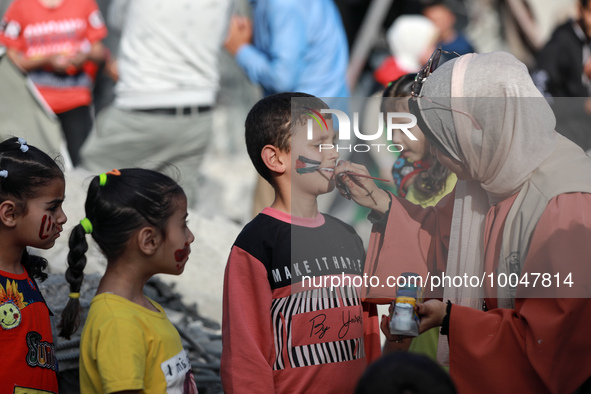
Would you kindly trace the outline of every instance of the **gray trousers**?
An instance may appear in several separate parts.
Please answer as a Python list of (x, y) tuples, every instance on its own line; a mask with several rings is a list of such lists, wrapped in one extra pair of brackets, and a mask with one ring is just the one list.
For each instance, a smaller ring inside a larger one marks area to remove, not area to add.
[(137, 167), (151, 169), (167, 174), (177, 181), (183, 188), (187, 196), (189, 207), (196, 207), (199, 192), (198, 181), (198, 170), (211, 139), (212, 129), (212, 111), (187, 115), (166, 115), (124, 110), (111, 106), (102, 111), (97, 118), (95, 128), (81, 149), (82, 167), (97, 174), (115, 169)]

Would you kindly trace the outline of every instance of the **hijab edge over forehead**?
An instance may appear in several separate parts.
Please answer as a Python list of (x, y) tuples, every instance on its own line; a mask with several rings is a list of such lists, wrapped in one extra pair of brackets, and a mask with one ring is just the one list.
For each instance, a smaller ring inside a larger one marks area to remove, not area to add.
[[(421, 110), (419, 115), (428, 129), (427, 134), (430, 134), (431, 139), (435, 139), (445, 149), (444, 153), (457, 160), (462, 161), (457, 144), (455, 140), (455, 126), (452, 111), (442, 106), (451, 107), (451, 97), (452, 75), (455, 63), (459, 58), (454, 58), (439, 66), (425, 81), (421, 91), (421, 95), (427, 98), (418, 98), (418, 108)], [(433, 99), (436, 103), (429, 101)]]
[[(483, 54), (467, 54), (444, 64), (426, 79), (421, 94), (438, 103), (454, 108), (454, 112), (422, 98), (419, 104), (422, 116), (433, 134), (454, 158), (462, 162), (474, 179), (480, 181), (484, 189), (492, 193), (494, 199), (503, 198), (516, 192), (536, 167), (554, 151), (556, 144), (555, 119), (552, 111), (533, 83), (525, 66), (511, 54), (504, 52), (494, 52)], [(458, 111), (469, 113), (481, 125), (482, 131), (475, 128), (470, 117)]]

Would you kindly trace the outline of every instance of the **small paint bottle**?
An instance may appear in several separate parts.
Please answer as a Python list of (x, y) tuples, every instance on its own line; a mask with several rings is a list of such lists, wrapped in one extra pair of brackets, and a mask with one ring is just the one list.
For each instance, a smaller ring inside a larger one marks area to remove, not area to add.
[(391, 332), (392, 328), (397, 331), (407, 331), (411, 330), (414, 323), (415, 323), (413, 318), (414, 306), (416, 303), (416, 299), (412, 297), (400, 296), (396, 298), (394, 310), (393, 315), (391, 321)]
[(401, 275), (407, 278), (403, 281), (404, 285), (398, 287), (392, 315), (390, 321), (390, 331), (392, 334), (414, 336), (418, 336), (418, 317), (414, 310), (420, 291), (417, 281), (411, 278), (418, 278), (420, 275), (413, 273), (404, 273)]

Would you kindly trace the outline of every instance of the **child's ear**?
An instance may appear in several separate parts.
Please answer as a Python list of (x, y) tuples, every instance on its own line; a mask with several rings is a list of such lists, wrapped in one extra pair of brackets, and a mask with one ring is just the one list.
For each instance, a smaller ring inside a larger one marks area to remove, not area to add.
[(0, 204), (0, 221), (7, 227), (15, 227), (17, 220), (17, 206), (12, 200), (6, 200)]
[(137, 234), (136, 238), (138, 242), (138, 246), (142, 253), (149, 255), (153, 255), (161, 244), (162, 235), (158, 230), (153, 227), (147, 226), (140, 229)]
[(289, 159), (289, 155), (287, 154), (277, 147), (272, 145), (267, 145), (262, 148), (261, 155), (262, 159), (266, 166), (272, 171), (281, 174), (285, 173), (289, 168), (290, 164)]

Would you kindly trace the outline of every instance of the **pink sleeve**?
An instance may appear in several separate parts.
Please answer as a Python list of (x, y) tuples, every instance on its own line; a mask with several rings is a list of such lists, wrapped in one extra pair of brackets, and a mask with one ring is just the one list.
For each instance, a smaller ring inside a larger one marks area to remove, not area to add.
[(273, 336), (270, 313), (272, 300), (272, 294), (268, 280), (265, 266), (259, 261), (245, 251), (234, 245), (226, 267), (223, 294), (222, 348), (221, 373), (224, 391), (229, 394), (237, 392), (244, 393), (274, 393), (273, 372), (271, 366), (274, 355)]
[(0, 35), (0, 43), (8, 48), (17, 50), (24, 53), (26, 49), (26, 43), (23, 36), (23, 32), (26, 22), (22, 14), (23, 14), (20, 6), (21, 2), (15, 0), (9, 7), (4, 15), (1, 25), (2, 32)]
[(366, 357), (368, 365), (374, 361), (375, 361), (382, 356), (381, 347), (380, 331), (377, 307), (375, 303), (362, 302), (363, 314), (364, 336), (364, 344)]
[(86, 38), (92, 43), (96, 42), (101, 40), (107, 36), (107, 29), (105, 25), (104, 19), (95, 1), (96, 0), (88, 0), (88, 5), (86, 13), (87, 21)]
[(571, 271), (574, 284), (572, 295), (580, 298), (567, 297), (569, 293), (558, 293), (561, 298), (518, 298), (514, 309), (496, 309), (486, 312), (454, 305), (451, 312), (449, 342), (450, 346), (450, 372), (460, 392), (469, 392), (480, 387), (486, 387), (492, 392), (574, 392), (591, 376), (591, 337), (588, 332), (591, 325), (591, 303), (589, 299), (591, 286), (591, 194), (572, 193), (561, 195), (550, 201), (533, 234), (523, 272), (535, 272), (550, 273), (555, 285), (556, 281), (555, 273), (560, 273), (560, 286), (565, 288), (564, 278)]
[[(365, 273), (369, 276), (379, 276), (381, 284), (386, 284), (389, 277), (396, 278), (405, 272), (419, 273), (425, 280), (428, 272), (444, 271), (449, 241), (449, 234), (455, 193), (453, 192), (440, 200), (438, 204), (434, 207), (423, 208), (399, 197), (392, 196), (392, 203), (385, 228), (379, 224), (373, 225), (365, 265)], [(383, 303), (395, 297), (395, 288), (388, 286), (371, 288), (364, 296), (369, 302)]]

